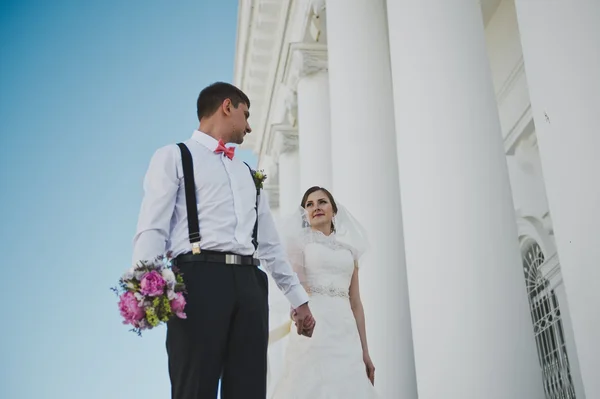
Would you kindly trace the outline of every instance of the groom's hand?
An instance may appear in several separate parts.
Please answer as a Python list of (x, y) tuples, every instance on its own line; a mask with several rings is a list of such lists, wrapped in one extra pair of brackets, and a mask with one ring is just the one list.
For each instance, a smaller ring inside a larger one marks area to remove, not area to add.
[(304, 335), (308, 337), (312, 336), (313, 332), (316, 322), (313, 316), (307, 302), (299, 307), (294, 311), (294, 318), (296, 323), (297, 331), (298, 335)]

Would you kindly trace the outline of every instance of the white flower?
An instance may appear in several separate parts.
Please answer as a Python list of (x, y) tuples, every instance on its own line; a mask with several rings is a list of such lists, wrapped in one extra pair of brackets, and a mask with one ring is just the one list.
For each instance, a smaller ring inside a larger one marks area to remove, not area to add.
[(176, 292), (172, 289), (168, 289), (167, 292), (167, 297), (169, 300), (169, 301), (173, 300), (178, 297), (177, 296)]
[(134, 284), (130, 282), (127, 282), (126, 286), (130, 289), (134, 289)]
[(140, 308), (141, 307), (143, 306), (143, 302), (144, 296), (138, 292), (135, 292), (134, 295), (137, 300), (138, 300)]
[(162, 270), (162, 276), (166, 283), (170, 285), (176, 283), (176, 279), (175, 275), (171, 269), (167, 268), (166, 268)]
[(122, 279), (125, 280), (130, 280), (134, 277), (135, 269), (133, 266), (127, 270), (123, 275)]
[(136, 270), (134, 273), (134, 277), (139, 281), (141, 281), (143, 276), (148, 272), (144, 270)]

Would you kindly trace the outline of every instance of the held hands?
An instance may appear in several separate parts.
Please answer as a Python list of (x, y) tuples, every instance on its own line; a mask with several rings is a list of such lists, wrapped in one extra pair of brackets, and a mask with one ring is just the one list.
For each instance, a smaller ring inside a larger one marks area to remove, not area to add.
[(375, 368), (371, 359), (368, 353), (364, 352), (366, 353), (363, 353), (363, 360), (365, 364), (366, 370), (367, 375), (373, 386), (374, 384), (375, 372)]
[(316, 322), (313, 316), (307, 302), (296, 309), (292, 310), (291, 317), (295, 324), (297, 328), (297, 332), (299, 335), (303, 335), (307, 337), (312, 337), (312, 336)]

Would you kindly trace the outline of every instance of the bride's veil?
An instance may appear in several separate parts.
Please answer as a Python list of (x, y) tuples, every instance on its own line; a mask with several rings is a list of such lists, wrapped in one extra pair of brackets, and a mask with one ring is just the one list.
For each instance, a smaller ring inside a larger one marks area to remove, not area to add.
[[(282, 219), (279, 228), (280, 235), (287, 254), (293, 266), (301, 262), (302, 255), (305, 245), (310, 242), (315, 233), (311, 228), (307, 211), (303, 207), (298, 207), (289, 215)], [(356, 261), (369, 249), (369, 244), (366, 231), (363, 227), (347, 209), (344, 205), (337, 203), (337, 212), (333, 218), (333, 224), (336, 240), (348, 248), (352, 253)], [(295, 270), (297, 274), (303, 270)]]
[(335, 230), (335, 234), (337, 241), (347, 246), (353, 254), (355, 260), (358, 261), (369, 248), (369, 243), (366, 231), (364, 228), (348, 210), (341, 204), (337, 204), (338, 208), (338, 211), (334, 217), (333, 222)]

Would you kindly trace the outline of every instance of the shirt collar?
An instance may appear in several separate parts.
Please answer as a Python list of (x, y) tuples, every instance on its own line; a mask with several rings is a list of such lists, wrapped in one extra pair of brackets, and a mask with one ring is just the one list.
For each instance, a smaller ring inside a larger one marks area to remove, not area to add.
[(207, 148), (213, 153), (216, 149), (218, 145), (218, 141), (209, 135), (198, 130), (195, 130), (192, 135), (192, 139), (203, 145)]

